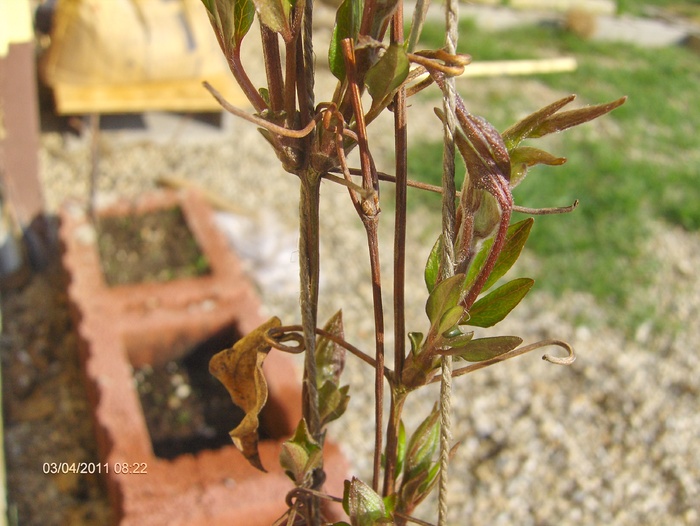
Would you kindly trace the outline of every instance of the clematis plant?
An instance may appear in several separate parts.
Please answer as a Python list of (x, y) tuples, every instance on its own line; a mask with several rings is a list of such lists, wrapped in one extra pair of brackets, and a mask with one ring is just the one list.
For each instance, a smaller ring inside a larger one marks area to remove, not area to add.
[[(337, 80), (336, 89), (316, 103), (312, 0), (202, 0), (232, 73), (253, 108), (252, 113), (232, 106), (209, 84), (204, 85), (227, 111), (256, 125), (285, 171), (299, 178), (301, 325), (285, 325), (275, 317), (212, 359), (210, 369), (247, 415), (230, 436), (253, 466), (264, 470), (258, 454), (258, 415), (268, 396), (261, 365), (269, 352), (304, 353), (302, 420), (282, 449), (280, 463), (296, 487), (287, 499), (290, 508), (277, 524), (326, 524), (320, 500), (341, 501), (352, 525), (424, 523), (410, 515), (437, 485), (444, 493), (446, 469), (454, 449), (449, 443), (449, 380), (545, 346), (564, 347), (566, 357), (544, 355), (545, 361), (570, 365), (575, 357), (572, 347), (557, 339), (523, 345), (520, 336), (498, 335), (477, 338), (471, 327), (490, 328), (504, 319), (532, 289), (533, 279), (519, 277), (499, 284), (520, 255), (535, 220), (531, 218), (511, 224), (513, 210), (532, 214), (569, 212), (577, 206), (535, 210), (515, 206), (512, 191), (536, 164), (561, 165), (565, 160), (525, 142), (590, 121), (624, 104), (624, 98), (606, 104), (565, 111), (573, 96), (551, 103), (500, 133), (484, 119), (470, 113), (454, 89), (453, 78), (468, 68), (469, 56), (455, 53), (455, 1), (447, 0), (448, 36), (444, 50), (414, 51), (425, 15), (426, 2), (418, 1), (409, 34), (404, 36), (403, 3), (398, 0), (344, 0), (337, 8), (333, 33), (327, 55), (330, 70)], [(347, 340), (340, 311), (319, 329), (317, 315), (319, 288), (319, 190), (322, 179), (344, 185), (366, 232), (373, 294), (374, 350), (362, 351)], [(349, 479), (343, 495), (325, 495), (322, 449), (328, 423), (342, 416), (348, 404), (350, 387), (341, 383), (347, 352), (374, 369), (375, 427), (372, 481)], [(427, 330), (406, 331), (403, 300), (406, 226), (406, 195), (408, 186), (443, 193), (443, 228), (428, 257), (425, 269)], [(445, 170), (442, 187), (432, 187), (407, 180), (406, 99), (435, 84), (445, 103), (435, 112), (445, 127)], [(396, 184), (394, 259), (394, 367), (385, 364), (384, 306), (380, 270), (378, 224), (381, 214), (380, 179)], [(395, 164), (393, 176), (377, 170), (366, 129), (384, 110), (393, 112), (395, 127)], [(416, 430), (407, 436), (401, 417), (407, 396), (433, 382), (442, 382), (440, 401)], [(267, 85), (254, 86), (241, 59), (241, 46), (257, 18)], [(467, 169), (461, 191), (454, 189), (454, 151), (463, 157)], [(383, 408), (386, 388), (391, 402), (387, 428), (383, 428)], [(350, 167), (347, 160), (349, 151), (359, 149), (360, 167)], [(467, 364), (452, 370), (453, 359)], [(445, 513), (439, 513), (439, 524), (444, 524)]]

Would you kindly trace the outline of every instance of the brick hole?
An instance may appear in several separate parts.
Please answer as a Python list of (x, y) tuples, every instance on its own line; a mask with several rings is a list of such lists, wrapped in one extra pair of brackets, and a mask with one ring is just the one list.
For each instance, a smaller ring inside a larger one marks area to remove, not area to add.
[(168, 208), (152, 210), (140, 213), (113, 215), (106, 214), (98, 218), (96, 226), (98, 234), (98, 241), (97, 245), (103, 277), (109, 287), (146, 282), (165, 282), (183, 278), (211, 275), (211, 269), (208, 261), (197, 241), (180, 206), (173, 206)]
[[(134, 378), (149, 432), (155, 457), (171, 459), (184, 454), (193, 454), (205, 450), (214, 450), (233, 445), (228, 432), (240, 423), (244, 415), (243, 411), (234, 405), (226, 389), (209, 373), (208, 362), (214, 354), (234, 344), (240, 338), (234, 327), (229, 326), (210, 337), (196, 344), (180, 358), (151, 365), (143, 365), (134, 369)], [(261, 438), (269, 437), (265, 429), (261, 429)], [(136, 354), (132, 348), (131, 354)]]

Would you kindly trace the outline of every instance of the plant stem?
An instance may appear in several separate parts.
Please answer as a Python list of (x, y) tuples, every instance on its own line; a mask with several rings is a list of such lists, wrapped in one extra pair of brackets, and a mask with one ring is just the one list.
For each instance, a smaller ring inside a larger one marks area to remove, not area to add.
[(277, 112), (283, 109), (284, 105), (283, 92), (284, 94), (284, 82), (282, 74), (278, 36), (276, 33), (263, 24), (260, 25), (263, 56), (265, 66), (268, 85), (268, 90), (272, 111)]
[(286, 115), (286, 127), (291, 129), (295, 128), (296, 98), (296, 90), (297, 80), (296, 76), (297, 70), (296, 60), (297, 58), (296, 39), (285, 43), (286, 54), (285, 55), (285, 80), (284, 103), (284, 108)]
[[(407, 124), (405, 88), (401, 87), (396, 94), (394, 100), (395, 165), (396, 179), (394, 242), (394, 341), (394, 367), (396, 378), (401, 379), (405, 361), (405, 274), (407, 199)], [(395, 490), (395, 473), (400, 419), (405, 395), (400, 396), (400, 401), (392, 388), (390, 414), (386, 436), (383, 496), (392, 494)], [(403, 4), (400, 2), (392, 22), (391, 43), (403, 43)]]
[(357, 77), (354, 49), (351, 39), (343, 39), (342, 45), (353, 110), (356, 122), (364, 190), (375, 190), (369, 199), (363, 199), (358, 211), (367, 234), (369, 251), (373, 294), (373, 303), (375, 330), (375, 440), (372, 489), (379, 492), (379, 481), (381, 466), (381, 454), (383, 447), (383, 401), (384, 379), (384, 319), (381, 289), (378, 232), (379, 202), (378, 191), (378, 177), (369, 149), (360, 90)]
[[(396, 386), (392, 386), (391, 395), (389, 419), (387, 429), (387, 441), (385, 451), (385, 461), (386, 465), (383, 492), (384, 497), (395, 492), (396, 465), (398, 446), (398, 438), (402, 413), (405, 400), (407, 395), (407, 391), (399, 390)], [(400, 521), (397, 520), (396, 526), (400, 526)]]
[(381, 454), (383, 447), (383, 400), (384, 378), (384, 320), (382, 300), (378, 237), (378, 215), (369, 217), (363, 216), (363, 221), (367, 234), (370, 257), (371, 277), (372, 281), (375, 334), (375, 346), (376, 350), (375, 359), (375, 423), (376, 427), (373, 469), (373, 479), (372, 486), (375, 491), (379, 491), (379, 480), (381, 465)]
[(500, 253), (505, 244), (507, 231), (510, 221), (513, 202), (509, 187), (508, 182), (498, 176), (494, 176), (493, 183), (492, 194), (497, 199), (501, 212), (501, 216), (498, 230), (495, 236), (494, 241), (486, 261), (474, 283), (461, 303), (468, 311), (472, 307), (493, 269)]
[(304, 335), (305, 353), (303, 392), (303, 415), (306, 420), (309, 431), (313, 438), (320, 442), (321, 436), (316, 379), (315, 344), (315, 331), (317, 323), (319, 272), (319, 223), (320, 175), (309, 170), (301, 174), (300, 199), (300, 237), (299, 242), (300, 264), (300, 297), (302, 324)]
[[(300, 238), (299, 242), (300, 264), (300, 299), (302, 323), (306, 350), (304, 357), (304, 373), (302, 389), (302, 413), (307, 425), (309, 432), (317, 443), (323, 444), (323, 436), (320, 423), (319, 404), (315, 350), (315, 333), (317, 322), (320, 262), (319, 253), (320, 242), (319, 237), (320, 224), (319, 215), (321, 175), (310, 169), (300, 173), (301, 184), (300, 189)], [(318, 498), (311, 496), (309, 500), (308, 512), (309, 516), (309, 526), (318, 526), (321, 522)], [(325, 478), (322, 473), (317, 477), (315, 473), (312, 489)]]
[(262, 112), (264, 110), (268, 108), (266, 103), (252, 83), (241, 63), (240, 48), (234, 48), (228, 57), (228, 61), (229, 67), (237, 82), (250, 102), (258, 113)]

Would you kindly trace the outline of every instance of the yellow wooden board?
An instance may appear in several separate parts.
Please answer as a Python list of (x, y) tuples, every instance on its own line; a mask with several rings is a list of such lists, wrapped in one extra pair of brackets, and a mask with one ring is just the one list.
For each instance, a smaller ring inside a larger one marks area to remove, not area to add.
[[(77, 85), (58, 82), (53, 86), (54, 96), (57, 114), (70, 115), (98, 113), (102, 114), (117, 113), (138, 113), (148, 111), (209, 112), (218, 112), (222, 108), (202, 85), (203, 80), (193, 79), (192, 80), (162, 81), (124, 85)], [(231, 76), (223, 75), (206, 79), (209, 83), (222, 93), (231, 104), (243, 108), (249, 105), (245, 97)]]

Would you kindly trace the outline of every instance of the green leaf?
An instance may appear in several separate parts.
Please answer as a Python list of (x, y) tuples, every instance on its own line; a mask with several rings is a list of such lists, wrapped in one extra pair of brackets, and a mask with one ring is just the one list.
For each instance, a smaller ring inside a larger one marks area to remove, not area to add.
[(487, 280), (482, 290), (486, 291), (508, 272), (520, 256), (521, 253), (529, 236), (534, 220), (533, 218), (527, 218), (519, 222), (511, 225), (507, 229), (506, 240), (492, 271)]
[(421, 471), (427, 470), (439, 448), (440, 414), (436, 404), (430, 413), (418, 427), (411, 437), (407, 445), (406, 458), (404, 468), (404, 478), (407, 479), (411, 478)]
[(458, 305), (451, 308), (446, 311), (441, 318), (437, 331), (437, 333), (441, 335), (445, 333), (457, 325), (464, 315), (465, 309)]
[(383, 499), (371, 487), (355, 477), (349, 481), (345, 481), (345, 487), (343, 501), (343, 505), (347, 514), (349, 515), (351, 526), (374, 526), (378, 524), (384, 524), (391, 523), (390, 515), (387, 513)]
[[(329, 381), (333, 384), (337, 386), (344, 368), (346, 355), (346, 349), (340, 345), (337, 344), (327, 337), (319, 336), (316, 342), (316, 349), (315, 354), (317, 370), (317, 385), (319, 388)], [(344, 331), (343, 326), (342, 311), (339, 310), (328, 320), (324, 327), (325, 331), (344, 341)]]
[(425, 498), (430, 492), (436, 484), (437, 480), (437, 476), (440, 471), (440, 464), (437, 462), (432, 465), (428, 471), (425, 479), (422, 483), (418, 488), (419, 498), (419, 502)]
[(307, 428), (305, 420), (301, 419), (293, 437), (283, 443), (280, 454), (280, 462), (287, 475), (294, 481), (297, 486), (302, 486), (311, 479), (314, 470), (322, 466), (322, 448), (310, 435)]
[[(534, 222), (534, 218), (527, 218), (519, 222), (510, 225), (506, 234), (506, 239), (502, 250), (482, 290), (485, 292), (507, 273), (519, 257), (526, 242)], [(484, 264), (492, 247), (494, 242), (493, 237), (484, 242), (469, 268), (466, 281), (469, 286), (473, 283)]]
[(426, 305), (426, 313), (432, 325), (446, 313), (450, 309), (456, 306), (460, 299), (465, 278), (464, 274), (456, 274), (438, 284), (429, 296)]
[(399, 425), (399, 429), (397, 445), (397, 460), (395, 468), (394, 479), (398, 478), (399, 474), (403, 471), (403, 467), (405, 462), (406, 446), (406, 436), (405, 427), (403, 421), (400, 421)]
[(399, 509), (408, 514), (428, 494), (420, 490), (427, 487), (426, 483), (430, 478), (435, 464), (434, 459), (439, 449), (440, 422), (439, 418), (440, 414), (436, 403), (431, 412), (419, 426), (410, 438), (407, 448), (406, 457), (401, 484), (399, 491)]
[(319, 413), (322, 427), (335, 420), (344, 414), (347, 408), (350, 398), (348, 394), (349, 386), (344, 386), (340, 388), (331, 381), (326, 381), (319, 390)]
[(431, 293), (435, 287), (439, 277), (440, 263), (442, 248), (442, 235), (440, 235), (433, 246), (427, 260), (425, 268), (424, 277), (428, 292)]
[(527, 278), (518, 278), (503, 285), (477, 301), (469, 311), (469, 319), (462, 322), (467, 325), (482, 327), (490, 327), (503, 320), (522, 299), (529, 291), (534, 283), (534, 280)]
[(470, 362), (478, 362), (490, 359), (506, 353), (518, 347), (524, 341), (520, 338), (515, 336), (500, 336), (496, 337), (492, 337), (473, 339), (461, 347), (452, 349), (440, 354), (453, 355)]
[(399, 44), (392, 44), (387, 49), (383, 56), (368, 70), (364, 81), (373, 100), (372, 108), (378, 106), (386, 97), (391, 96), (407, 77), (409, 72), (409, 61), (405, 50), (403, 46)]
[(511, 188), (516, 187), (525, 177), (529, 168), (538, 164), (543, 164), (553, 166), (561, 165), (566, 162), (566, 158), (558, 157), (540, 149), (526, 146), (520, 146), (512, 150), (511, 155), (511, 173), (510, 184)]
[(239, 47), (243, 39), (248, 32), (253, 23), (255, 12), (255, 7), (252, 0), (234, 0), (234, 17), (233, 24), (234, 28), (233, 35), (237, 47)]
[(337, 10), (336, 15), (335, 23), (329, 49), (329, 63), (330, 69), (334, 76), (342, 82), (345, 78), (345, 63), (341, 46), (341, 41), (346, 38), (351, 38), (355, 41), (359, 32), (364, 2), (361, 0), (344, 0)]
[(221, 36), (224, 46), (229, 46), (234, 49), (239, 48), (242, 41), (249, 30), (254, 20), (255, 8), (252, 0), (202, 0), (208, 12), (211, 24), (216, 32)]
[(408, 334), (409, 340), (411, 344), (411, 350), (412, 354), (416, 355), (419, 353), (424, 336), (422, 332), (409, 332)]
[(291, 36), (291, 30), (289, 24), (290, 15), (294, 2), (287, 0), (253, 0), (260, 20), (264, 24), (274, 31), (281, 34), (286, 42)]
[(529, 135), (532, 138), (537, 138), (573, 127), (595, 119), (610, 112), (621, 105), (626, 101), (627, 97), (623, 97), (609, 103), (586, 107), (555, 114), (550, 117), (533, 129)]
[(437, 343), (438, 353), (443, 355), (447, 354), (458, 354), (458, 350), (468, 344), (472, 339), (474, 335), (473, 331), (464, 333), (459, 327), (455, 327), (454, 334), (452, 331), (446, 335), (443, 335), (443, 339)]
[(576, 95), (570, 95), (546, 106), (529, 115), (503, 132), (502, 137), (509, 151), (516, 147), (521, 141), (530, 136), (530, 132), (552, 115), (575, 99)]
[(383, 500), (387, 516), (390, 518), (396, 507), (397, 503), (397, 499), (398, 497), (396, 493), (383, 497)]

